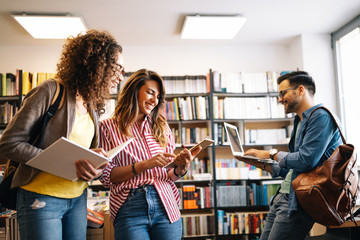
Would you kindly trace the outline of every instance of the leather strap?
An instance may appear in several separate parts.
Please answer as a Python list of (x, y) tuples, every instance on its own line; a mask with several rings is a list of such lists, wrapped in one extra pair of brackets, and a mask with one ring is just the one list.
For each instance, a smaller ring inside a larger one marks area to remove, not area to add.
[(336, 125), (340, 133), (342, 140), (344, 144), (347, 144), (346, 141), (345, 137), (344, 137), (340, 128), (336, 120), (330, 110), (323, 106), (322, 106), (315, 108), (310, 114), (307, 121), (308, 121), (314, 112), (315, 110), (320, 109), (321, 109), (321, 108), (325, 110), (329, 113)]

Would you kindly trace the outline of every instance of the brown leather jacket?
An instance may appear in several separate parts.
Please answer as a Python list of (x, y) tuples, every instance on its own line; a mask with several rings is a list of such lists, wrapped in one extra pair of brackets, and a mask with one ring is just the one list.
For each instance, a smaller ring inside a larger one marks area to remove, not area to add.
[[(12, 187), (22, 186), (28, 184), (40, 170), (25, 165), (25, 163), (31, 159), (62, 136), (69, 137), (75, 120), (75, 95), (70, 91), (65, 88), (65, 99), (61, 106), (50, 120), (47, 125), (43, 133), (39, 148), (37, 148), (28, 143), (30, 134), (37, 123), (47, 111), (51, 104), (57, 88), (56, 80), (50, 79), (42, 83), (30, 91), (23, 100), (22, 105), (20, 109), (8, 125), (0, 140), (0, 163), (4, 164), (7, 158), (20, 163), (13, 180)], [(90, 110), (90, 115), (94, 121), (95, 129), (95, 134), (90, 148), (98, 148), (98, 116), (94, 110)]]

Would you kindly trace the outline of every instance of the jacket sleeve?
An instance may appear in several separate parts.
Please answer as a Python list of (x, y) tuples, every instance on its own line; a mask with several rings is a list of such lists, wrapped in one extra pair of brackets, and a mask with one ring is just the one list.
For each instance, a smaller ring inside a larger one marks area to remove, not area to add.
[(337, 130), (335, 124), (329, 114), (314, 114), (309, 121), (302, 144), (297, 152), (290, 153), (284, 158), (279, 161), (279, 166), (289, 169), (293, 169), (299, 172), (306, 172), (311, 170), (318, 165), (328, 146)]
[(45, 81), (37, 87), (32, 89), (25, 97), (20, 108), (6, 128), (0, 140), (0, 163), (2, 163), (9, 159), (16, 161), (20, 163), (25, 163), (32, 158), (40, 153), (42, 150), (33, 146), (28, 143), (32, 131), (45, 113), (51, 104), (51, 102), (56, 90), (56, 83), (52, 84), (51, 81)]

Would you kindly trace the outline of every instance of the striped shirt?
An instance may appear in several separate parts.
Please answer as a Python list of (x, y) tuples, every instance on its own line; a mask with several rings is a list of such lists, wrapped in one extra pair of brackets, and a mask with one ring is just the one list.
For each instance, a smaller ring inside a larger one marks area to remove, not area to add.
[[(111, 220), (114, 221), (117, 213), (120, 208), (125, 201), (131, 189), (134, 189), (147, 184), (154, 185), (158, 193), (166, 211), (171, 224), (180, 218), (180, 213), (179, 209), (180, 203), (180, 199), (179, 192), (173, 180), (169, 177), (165, 168), (156, 167), (143, 172), (126, 181), (116, 184), (110, 182), (110, 175), (112, 168), (130, 165), (134, 162), (138, 162), (146, 160), (162, 152), (172, 153), (175, 148), (175, 142), (171, 131), (168, 125), (166, 129), (167, 143), (166, 149), (162, 148), (152, 134), (150, 124), (150, 118), (147, 116), (140, 126), (136, 121), (131, 128), (134, 139), (116, 156), (112, 160), (104, 170), (100, 180), (105, 187), (110, 189), (110, 208)], [(107, 151), (130, 139), (121, 133), (116, 123), (113, 119), (106, 119), (100, 123), (100, 146)]]

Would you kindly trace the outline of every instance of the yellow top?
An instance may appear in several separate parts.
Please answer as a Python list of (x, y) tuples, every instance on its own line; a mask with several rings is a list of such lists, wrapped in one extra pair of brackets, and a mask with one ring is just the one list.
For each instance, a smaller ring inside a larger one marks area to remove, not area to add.
[[(26, 190), (46, 195), (63, 198), (74, 198), (80, 196), (84, 190), (88, 186), (86, 182), (80, 180), (73, 182), (42, 171), (36, 175), (32, 181), (28, 184), (21, 187)], [(95, 133), (94, 124), (89, 114), (82, 115), (77, 112), (76, 111), (76, 115), (73, 128), (71, 133), (69, 137), (70, 140), (84, 147), (89, 148)]]

